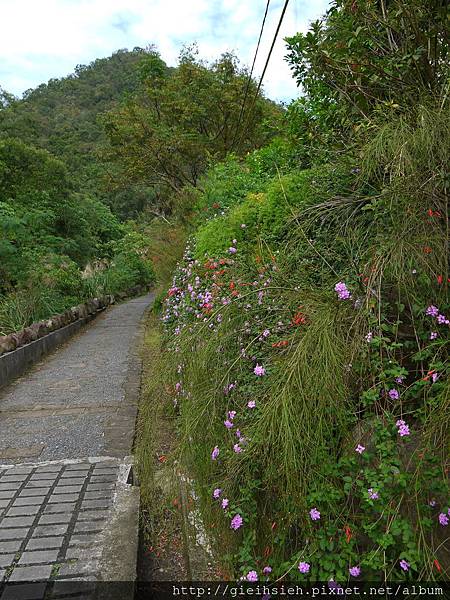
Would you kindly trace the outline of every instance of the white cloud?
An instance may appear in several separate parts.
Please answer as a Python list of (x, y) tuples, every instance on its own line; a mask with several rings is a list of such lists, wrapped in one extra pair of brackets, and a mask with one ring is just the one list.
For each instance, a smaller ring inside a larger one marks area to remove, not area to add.
[[(17, 95), (53, 77), (61, 77), (71, 72), (77, 64), (85, 64), (97, 58), (107, 56), (119, 48), (144, 47), (152, 43), (156, 44), (164, 60), (171, 65), (175, 64), (181, 44), (197, 41), (201, 56), (213, 60), (223, 51), (234, 50), (244, 64), (251, 64), (265, 7), (266, 0), (119, 0), (7, 0), (0, 0), (0, 86)], [(297, 89), (284, 58), (285, 51), (284, 37), (307, 29), (309, 21), (320, 16), (327, 8), (328, 0), (291, 0), (264, 81), (264, 87), (270, 98), (287, 99), (297, 96)], [(262, 71), (282, 8), (282, 0), (272, 0), (255, 71), (257, 77)]]

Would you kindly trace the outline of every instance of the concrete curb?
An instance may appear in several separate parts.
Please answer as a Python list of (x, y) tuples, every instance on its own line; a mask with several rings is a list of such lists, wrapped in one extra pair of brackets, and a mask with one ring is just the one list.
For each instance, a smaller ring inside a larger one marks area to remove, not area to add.
[(43, 357), (51, 352), (79, 332), (82, 328), (96, 317), (96, 316), (105, 309), (100, 309), (97, 313), (78, 320), (52, 332), (30, 343), (20, 347), (13, 351), (0, 356), (0, 389), (6, 386), (19, 376), (23, 374)]

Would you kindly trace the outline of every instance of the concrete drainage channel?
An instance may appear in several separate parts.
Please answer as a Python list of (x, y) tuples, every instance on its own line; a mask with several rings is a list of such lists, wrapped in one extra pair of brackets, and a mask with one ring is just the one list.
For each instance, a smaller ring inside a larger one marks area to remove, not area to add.
[(133, 598), (137, 564), (139, 521), (139, 488), (133, 484), (133, 464), (131, 458), (91, 457), (87, 459), (55, 461), (44, 463), (0, 466), (0, 600), (35, 600), (64, 598), (69, 594), (71, 598)]

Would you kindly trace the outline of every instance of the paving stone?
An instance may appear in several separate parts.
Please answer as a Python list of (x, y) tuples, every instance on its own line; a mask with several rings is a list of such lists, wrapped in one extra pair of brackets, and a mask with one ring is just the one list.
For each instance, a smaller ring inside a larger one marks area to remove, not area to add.
[(96, 567), (96, 563), (93, 561), (86, 562), (80, 560), (74, 563), (62, 564), (57, 574), (61, 577), (74, 576), (86, 576), (95, 574)]
[[(73, 547), (69, 547), (66, 552), (65, 557), (68, 560), (75, 559), (81, 559), (85, 557), (87, 552), (86, 548), (81, 546), (75, 546)], [(101, 557), (102, 551), (102, 546), (91, 546), (88, 551), (89, 559), (97, 559)]]
[(0, 569), (0, 582), (2, 581), (5, 575), (6, 571), (4, 569)]
[(56, 490), (58, 486), (71, 485), (78, 485), (82, 486), (86, 480), (86, 478), (76, 477), (72, 477), (68, 476), (67, 478), (62, 478), (58, 481), (57, 486), (55, 489)]
[(111, 505), (112, 501), (110, 498), (106, 498), (108, 499), (92, 500), (84, 500), (81, 504), (81, 510), (90, 509), (106, 509)]
[(84, 494), (84, 500), (94, 500), (107, 498), (111, 498), (112, 494), (111, 490), (99, 490), (97, 491), (86, 491)]
[(0, 499), (0, 509), (2, 509), (6, 508), (9, 504), (11, 500), (12, 499)]
[(12, 474), (14, 475), (6, 474), (8, 475), (3, 475), (0, 480), (1, 485), (2, 484), (14, 482), (12, 483), (22, 483), (27, 479), (28, 475), (26, 474)]
[(15, 495), (16, 491), (14, 490), (7, 490), (5, 491), (1, 491), (0, 494), (0, 499), (6, 499), (11, 498)]
[(30, 487), (30, 488), (25, 487), (20, 493), (19, 496), (20, 498), (36, 496), (45, 496), (49, 493), (50, 487), (40, 488), (42, 487), (34, 488)]
[(35, 495), (27, 497), (22, 497), (20, 496), (14, 500), (13, 507), (22, 506), (40, 506), (44, 501), (46, 496), (41, 494), (42, 495)]
[(11, 517), (27, 515), (36, 515), (41, 507), (40, 505), (36, 506), (37, 505), (32, 505), (28, 506), (18, 506), (10, 508), (6, 513), (6, 516)]
[(75, 502), (79, 499), (79, 495), (77, 494), (60, 494), (54, 495), (54, 494), (49, 498), (48, 502), (51, 504), (52, 503), (70, 503)]
[[(67, 532), (68, 527), (68, 523), (58, 523), (60, 524), (39, 525), (35, 528), (33, 532), (32, 537), (54, 536), (58, 536), (63, 535)], [(41, 524), (43, 518), (42, 516), (39, 522)]]
[(75, 464), (70, 464), (66, 465), (66, 467), (65, 471), (75, 471), (84, 470), (88, 471), (91, 467), (91, 464), (87, 463), (73, 463)]
[(23, 489), (26, 490), (30, 488), (40, 488), (48, 490), (50, 489), (54, 482), (53, 481), (45, 480), (31, 480), (29, 481), (28, 481)]
[(59, 548), (63, 545), (64, 537), (61, 536), (56, 537), (50, 537), (34, 538), (30, 539), (26, 547), (26, 550), (35, 550), (48, 549)]
[(39, 524), (53, 524), (68, 523), (72, 520), (73, 513), (58, 513), (54, 514), (48, 514), (41, 516), (40, 521), (39, 519)]
[(51, 574), (52, 569), (52, 565), (43, 565), (39, 566), (16, 567), (13, 572), (9, 580), (10, 581), (29, 581), (48, 580)]
[(0, 522), (0, 528), (16, 528), (22, 526), (31, 526), (34, 521), (34, 516), (25, 517), (21, 517), (4, 517)]
[(0, 567), (5, 568), (5, 567), (9, 567), (12, 563), (15, 557), (15, 553), (10, 553), (12, 554), (0, 554)]
[(99, 475), (103, 476), (107, 476), (111, 475), (113, 476), (117, 476), (119, 471), (118, 467), (105, 468), (101, 468), (95, 467), (92, 476), (99, 476)]
[(45, 508), (43, 512), (45, 513), (43, 514), (58, 513), (67, 513), (68, 511), (72, 511), (75, 509), (76, 503), (66, 503), (62, 504), (48, 504)]
[(114, 475), (102, 475), (96, 476), (92, 475), (90, 479), (90, 483), (111, 483), (116, 481), (118, 476)]
[(84, 522), (77, 521), (74, 528), (74, 535), (82, 532), (98, 532), (103, 530), (107, 522), (104, 520), (97, 521), (88, 521)]
[(19, 490), (22, 484), (22, 482), (7, 482), (3, 483), (1, 479), (0, 481), (0, 492), (2, 491), (15, 490)]
[(29, 527), (25, 528), (7, 529), (0, 529), (0, 540), (23, 539), (26, 537), (29, 531)]
[(78, 517), (78, 521), (87, 521), (99, 519), (106, 519), (110, 517), (110, 511), (106, 510), (86, 510), (79, 513)]
[(1, 595), (1, 600), (40, 600), (44, 598), (46, 590), (47, 582), (43, 583), (36, 583), (16, 584), (6, 587), (2, 596)]
[(53, 494), (63, 494), (78, 493), (80, 492), (82, 488), (82, 484), (76, 485), (59, 485), (59, 484), (53, 489)]
[(33, 466), (25, 467), (27, 466), (17, 466), (19, 467), (14, 467), (7, 470), (6, 474), (10, 475), (21, 474), (28, 474), (32, 472), (34, 468)]
[(53, 549), (51, 550), (43, 550), (27, 551), (23, 552), (19, 560), (19, 565), (27, 564), (52, 563), (57, 561), (59, 550), (57, 549)]
[(58, 471), (61, 471), (63, 465), (59, 464), (50, 464), (46, 465), (42, 465), (36, 468), (36, 472), (39, 473), (54, 473), (56, 474), (60, 472)]
[(16, 552), (20, 549), (22, 541), (20, 540), (6, 541), (2, 540), (1, 542), (0, 540), (0, 553), (12, 553)]
[(99, 531), (95, 532), (81, 533), (74, 532), (70, 539), (69, 543), (69, 547), (76, 546), (82, 546), (91, 545), (99, 542)]
[(110, 490), (114, 489), (115, 485), (114, 483), (104, 482), (103, 483), (99, 483), (93, 484), (89, 483), (86, 489), (89, 491)]
[(57, 474), (53, 473), (41, 472), (37, 472), (31, 475), (30, 481), (42, 480), (47, 481), (55, 481), (57, 477)]

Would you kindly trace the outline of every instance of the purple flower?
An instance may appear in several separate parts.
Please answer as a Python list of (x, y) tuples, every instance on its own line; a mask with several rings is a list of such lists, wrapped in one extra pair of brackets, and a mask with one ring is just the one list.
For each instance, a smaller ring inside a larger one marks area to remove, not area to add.
[(242, 526), (243, 520), (240, 514), (236, 514), (231, 521), (231, 525), (230, 526), (233, 530), (237, 530), (238, 529)]
[(213, 493), (213, 497), (216, 499), (218, 499), (220, 496), (222, 492), (223, 491), (219, 488), (216, 488)]
[(250, 408), (253, 409), (256, 405), (256, 401), (254, 400), (250, 400), (247, 405), (249, 409)]
[(449, 520), (448, 516), (444, 513), (440, 513), (438, 517), (438, 518), (440, 525), (445, 526), (447, 526), (449, 522)]
[(360, 574), (361, 570), (359, 566), (355, 566), (350, 568), (349, 567), (349, 571), (350, 575), (354, 577), (358, 577)]
[(298, 566), (299, 571), (302, 573), (308, 573), (310, 569), (310, 564), (306, 562), (300, 562)]
[(339, 301), (340, 300), (344, 300), (349, 299), (351, 298), (351, 294), (346, 285), (344, 282), (340, 282), (335, 285), (335, 290), (338, 296)]
[(361, 454), (365, 451), (365, 447), (359, 444), (358, 445), (355, 449), (356, 452), (360, 454)]
[(379, 496), (378, 492), (374, 491), (373, 488), (369, 488), (368, 490), (369, 498), (374, 500), (379, 498)]
[(401, 375), (395, 378), (396, 383), (400, 384), (404, 381), (405, 377), (404, 375)]
[(431, 501), (430, 499), (429, 506), (431, 507), (435, 507), (436, 505), (436, 500), (432, 499)]
[(249, 572), (246, 577), (247, 581), (254, 582), (258, 581), (258, 576), (256, 571), (253, 570)]
[(218, 447), (219, 446), (215, 446), (211, 454), (211, 458), (212, 460), (216, 460), (218, 458), (220, 451)]
[(240, 444), (234, 444), (233, 449), (235, 453), (240, 453), (242, 452), (242, 448), (238, 445)]
[(230, 247), (228, 250), (229, 253), (231, 254), (235, 254), (237, 251), (237, 249), (233, 247)]
[(265, 566), (263, 569), (263, 574), (266, 575), (270, 574), (272, 572), (272, 568), (269, 566)]
[(402, 559), (399, 564), (400, 564), (400, 566), (404, 571), (408, 571), (410, 567), (410, 565), (406, 560)]
[(437, 317), (437, 320), (438, 324), (443, 324), (447, 325), (450, 324), (450, 322), (446, 317), (445, 315), (441, 314), (440, 313)]
[(430, 338), (428, 339), (432, 340), (436, 339), (438, 336), (438, 332), (434, 332), (434, 331), (430, 333)]
[(408, 425), (404, 424), (405, 425), (401, 425), (398, 430), (398, 434), (402, 437), (411, 435), (410, 434), (410, 433)]
[(231, 429), (233, 427), (233, 423), (229, 420), (225, 420), (224, 423), (224, 424), (227, 429)]
[(229, 500), (226, 498), (225, 497), (222, 501), (221, 505), (224, 510), (228, 507), (229, 503)]
[(263, 376), (265, 375), (265, 371), (264, 367), (258, 364), (257, 363), (254, 369), (254, 374), (257, 376)]
[(399, 392), (395, 389), (390, 389), (388, 393), (389, 397), (393, 400), (397, 400), (399, 397)]
[(309, 513), (312, 520), (315, 521), (320, 519), (320, 512), (315, 508), (314, 508), (310, 510), (310, 513)]
[(432, 373), (431, 377), (434, 384), (436, 381), (439, 377), (439, 373), (435, 373), (437, 372), (433, 373)]
[(236, 415), (236, 411), (229, 411), (228, 414), (228, 416), (230, 420), (234, 419), (234, 418)]
[(435, 306), (433, 305), (431, 305), (427, 307), (426, 311), (426, 315), (434, 317), (437, 317), (439, 313), (439, 309)]

